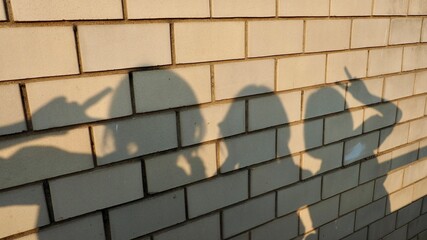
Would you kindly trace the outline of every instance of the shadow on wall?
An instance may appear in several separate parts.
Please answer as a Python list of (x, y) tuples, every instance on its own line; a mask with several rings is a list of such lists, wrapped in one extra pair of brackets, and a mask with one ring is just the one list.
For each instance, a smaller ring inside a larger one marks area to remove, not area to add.
[[(107, 164), (151, 153), (145, 149), (151, 149), (150, 136), (146, 135), (154, 131), (141, 130), (146, 124), (160, 132), (165, 131), (160, 128), (156, 129), (156, 119), (147, 122), (151, 115), (134, 116), (124, 124), (98, 122), (102, 125), (101, 142), (95, 143), (95, 152), (99, 155), (85, 151), (68, 151), (69, 143), (62, 148), (50, 146), (41, 138), (45, 135), (37, 134), (26, 137), (13, 138), (0, 144), (0, 189), (5, 189), (32, 182), (44, 181), (44, 190), (41, 184), (3, 191), (0, 197), (0, 214), (8, 217), (0, 220), (0, 229), (0, 238), (47, 225), (63, 219), (56, 215), (57, 202), (53, 201), (53, 205), (47, 204), (42, 194), (30, 194), (34, 192), (41, 192), (48, 195), (48, 202), (57, 196), (49, 188), (50, 180), (44, 180), (70, 173), (90, 169), (98, 165)], [(272, 159), (278, 170), (285, 166), (288, 172), (297, 173), (292, 176), (284, 176), (279, 172), (265, 175), (262, 180), (265, 185), (284, 177), (289, 184), (306, 179), (327, 171), (348, 165), (358, 161), (375, 155), (378, 143), (373, 144), (366, 138), (355, 138), (345, 143), (344, 153), (334, 150), (335, 145), (343, 150), (342, 143), (332, 143), (326, 134), (323, 139), (328, 146), (308, 151), (305, 159), (295, 161), (290, 158), (277, 158), (276, 141), (276, 129), (242, 134), (241, 136), (225, 139), (220, 147), (219, 172), (224, 173), (253, 165)], [(352, 78), (349, 72), (345, 69), (348, 76), (352, 80), (347, 87), (341, 84), (331, 87), (325, 87), (310, 93), (304, 115), (306, 119), (344, 110), (346, 104), (344, 92), (366, 105), (370, 104), (366, 99), (376, 99), (397, 109), (397, 116), (401, 116), (400, 111), (395, 105), (371, 94), (361, 80)], [(190, 147), (169, 156), (165, 169), (153, 169), (153, 174), (158, 178), (170, 178), (172, 182), (194, 182), (214, 175), (203, 162), (197, 147)], [(198, 99), (186, 81), (176, 74), (163, 70), (163, 75), (154, 80), (163, 81), (155, 91), (152, 101), (164, 101), (173, 102), (175, 108), (197, 103)], [(332, 127), (330, 139), (342, 139), (368, 132), (366, 128), (384, 120), (387, 115), (384, 108), (377, 108), (378, 114), (370, 117), (356, 126), (351, 113), (342, 113), (336, 120), (326, 121), (325, 131)], [(101, 120), (89, 117), (86, 113), (87, 108), (109, 94), (114, 94), (108, 87), (80, 105), (68, 102), (63, 98), (56, 98), (33, 115), (43, 114), (44, 110), (54, 107), (78, 115), (77, 119), (84, 122)], [(251, 131), (273, 126), (281, 126), (289, 122), (282, 100), (276, 95), (268, 95), (267, 105), (252, 105), (256, 108), (262, 108), (269, 113), (268, 126), (253, 126), (257, 120), (247, 116), (246, 128)], [(199, 109), (195, 106), (191, 133), (194, 143), (203, 141), (209, 121), (204, 119)], [(304, 124), (304, 136), (292, 136), (289, 128), (285, 128), (281, 134), (283, 141), (282, 152), (291, 153), (289, 142), (294, 138), (304, 138), (306, 150), (311, 148), (312, 130), (309, 124)], [(307, 233), (323, 224), (319, 213), (306, 210), (300, 217), (300, 225), (299, 234)], [(233, 125), (235, 120), (233, 113), (237, 105), (244, 101), (241, 97), (232, 103), (219, 128), (223, 136), (227, 136), (229, 126)], [(90, 200), (73, 193), (76, 189), (70, 189), (67, 205), (76, 206)], [(74, 239), (74, 236), (52, 235), (61, 233), (47, 232), (42, 228), (35, 238), (42, 239), (50, 239), (60, 236), (61, 239)], [(244, 96), (248, 93), (273, 91), (259, 86), (246, 86), (237, 96)], [(114, 95), (110, 112), (120, 107), (119, 96)], [(381, 145), (387, 138), (391, 131), (383, 131), (379, 137)], [(129, 182), (124, 176), (116, 185), (126, 188)], [(172, 82), (176, 92), (172, 96), (165, 87)], [(60, 130), (50, 134), (54, 136), (70, 134), (67, 130)], [(180, 139), (175, 139), (170, 148), (181, 147)], [(260, 138), (262, 144), (251, 145), (251, 138)], [(383, 168), (385, 162), (377, 159), (375, 168)], [(124, 202), (109, 203), (107, 200), (103, 208), (107, 208)], [(77, 236), (88, 229), (76, 227), (75, 232)], [(322, 198), (328, 198), (336, 194), (324, 191)], [(381, 179), (380, 192), (388, 193), (382, 184), (386, 178)], [(304, 202), (296, 209), (303, 209), (310, 202)], [(104, 231), (93, 237), (103, 239)], [(24, 188), (28, 190), (26, 195), (18, 192)], [(97, 147), (105, 149), (100, 155)], [(77, 167), (75, 162), (85, 162)], [(185, 96), (185, 101), (180, 100), (180, 96)], [(259, 120), (266, 116), (255, 116)], [(266, 154), (266, 148), (273, 150)], [(98, 210), (94, 209), (76, 215)], [(229, 231), (229, 236), (237, 234)], [(378, 130), (371, 134), (379, 134)], [(252, 106), (249, 102), (249, 112)], [(148, 183), (152, 178), (148, 176)], [(77, 142), (70, 145), (81, 144)], [(35, 175), (34, 168), (38, 171)]]

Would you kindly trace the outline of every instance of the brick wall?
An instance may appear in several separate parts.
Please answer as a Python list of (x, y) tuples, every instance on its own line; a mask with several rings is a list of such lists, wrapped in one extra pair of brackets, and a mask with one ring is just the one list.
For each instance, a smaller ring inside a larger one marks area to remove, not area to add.
[(144, 240), (199, 239), (261, 240), (268, 239), (427, 239), (427, 73), (427, 0), (98, 0), (94, 1), (72, 0), (0, 0), (0, 239), (140, 239)]

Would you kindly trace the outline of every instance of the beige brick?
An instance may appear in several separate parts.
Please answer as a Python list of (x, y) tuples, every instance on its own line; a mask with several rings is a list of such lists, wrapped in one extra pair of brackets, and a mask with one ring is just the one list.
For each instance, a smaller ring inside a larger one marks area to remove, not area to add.
[(396, 230), (389, 234), (385, 237), (384, 236), (383, 240), (387, 240), (402, 239), (406, 239), (407, 229), (407, 225)]
[(89, 137), (89, 132), (86, 127), (67, 131), (58, 131), (51, 133), (45, 133), (13, 138), (1, 141), (0, 146), (0, 169), (2, 169), (0, 176), (0, 189), (6, 188), (61, 175), (88, 169), (93, 167), (93, 162)]
[(427, 179), (424, 179), (418, 182), (413, 185), (414, 189), (413, 190), (413, 200), (416, 200), (425, 196), (426, 194), (427, 196)]
[(190, 218), (196, 217), (201, 215), (233, 204), (248, 199), (248, 171), (241, 171), (230, 175), (223, 176), (187, 187), (188, 214)]
[[(365, 51), (355, 51), (339, 53), (328, 54), (326, 80), (329, 84), (331, 82), (337, 82), (343, 80), (350, 80), (356, 78), (361, 78), (366, 77), (366, 73), (368, 56), (368, 51), (364, 50)], [(347, 76), (346, 70), (347, 68), (351, 76)]]
[[(325, 83), (326, 59), (326, 54), (316, 55), (302, 56), (279, 59), (277, 69), (277, 90), (285, 90), (310, 86), (317, 85)], [(308, 68), (311, 71), (307, 71)]]
[(135, 202), (115, 208), (109, 210), (109, 216), (112, 239), (129, 239), (137, 237), (185, 221), (185, 207), (184, 190), (178, 190), (165, 194), (156, 196), (149, 199)]
[(121, 0), (93, 1), (89, 1), (79, 0), (75, 1), (59, 0), (52, 1), (30, 0), (20, 0), (11, 2), (13, 13), (14, 21), (47, 21), (70, 20), (81, 20), (114, 19), (122, 19), (123, 17)]
[(402, 69), (403, 71), (407, 71), (416, 69), (425, 68), (427, 67), (427, 45), (420, 45), (416, 46), (404, 47), (403, 58), (403, 62)]
[(181, 129), (182, 145), (185, 146), (216, 139), (244, 132), (245, 128), (245, 105), (244, 101), (235, 101), (237, 102), (216, 104), (205, 106), (200, 108), (196, 107), (184, 110), (180, 112), (180, 125)]
[(339, 195), (317, 203), (299, 211), (300, 223), (300, 228), (299, 233), (305, 233), (314, 229), (328, 222), (337, 218), (338, 217)]
[(171, 53), (169, 28), (169, 24), (163, 23), (155, 23), (151, 24), (137, 24), (91, 25), (82, 25), (78, 27), (79, 43), (81, 54), (83, 71), (87, 72), (137, 67), (164, 65), (171, 63)]
[(365, 205), (371, 202), (373, 198), (374, 182), (375, 181), (371, 181), (371, 182), (366, 183), (346, 192), (342, 193), (340, 197), (340, 215), (345, 214), (356, 209)]
[(142, 155), (165, 150), (177, 147), (177, 138), (175, 112), (166, 112), (157, 114), (117, 121), (95, 126), (93, 128), (95, 145), (98, 164), (106, 164)]
[(87, 122), (111, 118), (119, 117), (132, 114), (130, 95), (129, 80), (127, 75), (120, 74), (115, 75), (96, 77), (90, 77), (51, 81), (29, 83), (26, 85), (30, 110), (32, 114), (32, 120), (33, 126), (36, 130)]
[(414, 94), (416, 94), (427, 93), (427, 71), (422, 71), (424, 72), (420, 72), (416, 73), (415, 83), (414, 90)]
[(0, 21), (8, 20), (7, 19), (6, 9), (4, 3), (4, 2), (0, 2)]
[(301, 124), (299, 124), (288, 126), (278, 129), (277, 138), (277, 151), (278, 156), (285, 156), (290, 154), (299, 152), (316, 147), (321, 146), (323, 141), (323, 119), (318, 119), (320, 120), (306, 121)]
[(296, 91), (294, 92), (282, 93), (280, 94), (257, 98), (250, 99), (248, 104), (248, 127), (249, 131), (260, 129), (281, 124), (300, 120), (301, 110), (301, 91)]
[(394, 231), (395, 227), (396, 218), (396, 214), (392, 214), (387, 216), (380, 220), (374, 223), (369, 226), (368, 239), (380, 239), (386, 235)]
[(417, 160), (418, 150), (418, 143), (414, 143), (400, 148), (396, 150), (393, 150), (392, 155), (392, 162), (391, 169), (395, 169), (408, 164)]
[(358, 48), (380, 46), (386, 46), (388, 41), (389, 31), (390, 19), (353, 19), (352, 31), (351, 48)]
[(385, 213), (386, 202), (386, 198), (383, 198), (379, 200), (369, 204), (361, 208), (356, 211), (356, 215), (355, 230), (357, 230), (383, 217), (384, 217)]
[(372, 0), (332, 0), (331, 3), (331, 7), (330, 12), (331, 16), (366, 16), (371, 15), (372, 4)]
[(275, 9), (276, 7), (275, 0), (216, 0), (212, 0), (212, 16), (215, 17), (262, 17), (275, 16)]
[(218, 100), (232, 98), (274, 91), (274, 76), (275, 72), (274, 67), (274, 60), (258, 60), (256, 61), (250, 61), (220, 64), (214, 65), (215, 87), (215, 98)]
[(296, 214), (291, 214), (284, 217), (275, 220), (269, 223), (255, 229), (251, 231), (251, 239), (254, 240), (266, 240), (264, 239), (275, 240), (290, 239), (298, 235), (298, 219)]
[(147, 178), (148, 192), (153, 193), (159, 192), (187, 184), (210, 177), (214, 176), (217, 170), (216, 161), (216, 149), (215, 144), (207, 144), (196, 147), (188, 148), (179, 151), (147, 158), (145, 161), (146, 174)]
[(400, 227), (407, 224), (408, 223), (419, 216), (421, 211), (422, 201), (421, 199), (403, 208), (398, 211), (396, 226), (399, 227)]
[(374, 1), (373, 10), (373, 15), (406, 15), (408, 8), (408, 1), (410, 0), (376, 0)]
[(405, 124), (400, 125), (393, 127), (391, 127), (381, 130), (380, 137), (380, 142), (379, 151), (381, 152), (407, 143), (408, 138), (409, 124), (407, 123)]
[(9, 134), (23, 131), (27, 130), (26, 122), (23, 108), (19, 86), (17, 84), (9, 85), (0, 85), (0, 112), (3, 112), (0, 116), (0, 135)]
[(329, 16), (329, 0), (320, 0), (315, 2), (308, 0), (279, 0), (278, 5), (279, 3), (279, 16)]
[(337, 112), (344, 110), (345, 102), (345, 87), (342, 85), (337, 85), (333, 86), (330, 86), (314, 89), (304, 91), (303, 100), (303, 117), (305, 119)]
[(306, 23), (306, 27), (305, 52), (312, 52), (325, 51), (347, 49), (349, 48), (350, 38), (351, 20), (308, 20)]
[(368, 76), (373, 76), (397, 72), (400, 72), (401, 68), (402, 60), (402, 48), (387, 48), (385, 49), (380, 49), (370, 50), (368, 64)]
[(93, 215), (85, 216), (77, 219), (49, 227), (43, 229), (36, 233), (28, 235), (17, 239), (22, 240), (28, 240), (51, 239), (62, 239), (66, 240), (81, 239), (88, 239), (101, 240), (105, 239), (103, 220), (101, 214), (95, 214)]
[(302, 173), (302, 177), (303, 179), (325, 172), (342, 166), (343, 146), (343, 142), (340, 143), (332, 144), (313, 150), (303, 153), (302, 160), (302, 169), (305, 169)]
[(359, 177), (359, 165), (354, 165), (344, 169), (340, 169), (331, 173), (327, 174), (323, 176), (322, 189), (322, 198), (324, 199), (345, 191), (358, 185)]
[(378, 152), (376, 150), (378, 146), (379, 135), (381, 134), (377, 131), (355, 138), (354, 138), (345, 142), (344, 151), (344, 165), (347, 165), (359, 160), (372, 156)]
[(391, 164), (391, 160), (392, 156), (390, 151), (389, 153), (384, 154), (377, 157), (361, 163), (360, 178), (360, 183), (363, 183), (369, 181), (378, 177), (384, 175), (390, 170)]
[(332, 222), (320, 227), (320, 231), (319, 238), (320, 240), (324, 240), (341, 239), (342, 237), (347, 235), (353, 232), (355, 217), (355, 213), (353, 212), (349, 214), (341, 217)]
[(350, 137), (362, 134), (363, 114), (363, 110), (359, 110), (355, 111), (341, 113), (330, 117), (325, 118), (324, 141), (325, 144), (329, 144), (329, 143), (337, 141)]
[(375, 181), (374, 200), (376, 200), (382, 197), (392, 193), (398, 190), (402, 187), (403, 173), (405, 172), (401, 170), (392, 173), (380, 178)]
[(308, 181), (301, 182), (293, 186), (282, 189), (277, 192), (277, 215), (282, 216), (294, 211), (305, 206), (312, 204), (321, 200), (321, 177), (317, 177)]
[(390, 194), (389, 198), (388, 199), (386, 211), (388, 213), (393, 212), (404, 207), (412, 202), (412, 198), (413, 190), (414, 190), (413, 185), (408, 187), (407, 187), (400, 190), (394, 193)]
[(371, 108), (367, 108), (365, 109), (364, 120), (364, 132), (368, 132), (394, 124), (395, 122), (397, 108), (395, 104), (389, 102), (383, 104), (377, 105)]
[(206, 18), (210, 16), (209, 7), (209, 0), (160, 0), (156, 1), (144, 0), (128, 0), (127, 3), (127, 13), (129, 19), (166, 18)]
[(244, 58), (245, 52), (245, 29), (244, 22), (240, 21), (234, 21), (232, 22), (182, 22), (174, 24), (175, 49), (176, 59), (176, 63), (183, 63), (207, 61)]
[(367, 227), (365, 228), (364, 228), (352, 234), (347, 237), (343, 238), (343, 240), (354, 240), (367, 239), (367, 235), (368, 229)]
[(380, 102), (381, 100), (383, 85), (383, 78), (375, 78), (375, 79), (355, 81), (351, 82), (348, 88), (346, 96), (346, 108), (350, 108), (362, 106)]
[(0, 197), (0, 225), (2, 226), (0, 229), (0, 238), (7, 237), (7, 236), (25, 231), (49, 224), (49, 218), (43, 188), (41, 184), (31, 185), (7, 191), (3, 191)]
[(276, 20), (272, 21), (250, 21), (248, 24), (248, 57), (254, 57), (286, 54), (303, 52), (303, 34), (304, 22), (300, 20)]
[[(419, 152), (419, 159), (427, 157), (427, 139), (423, 139), (425, 140), (420, 141)], [(427, 209), (427, 206), (426, 207)]]
[(223, 210), (222, 215), (222, 229), (223, 237), (226, 238), (235, 235), (244, 231), (273, 219), (275, 216), (275, 194), (273, 193), (261, 197), (252, 199), (234, 207)]
[(404, 170), (403, 186), (406, 186), (424, 178), (427, 176), (427, 159), (423, 159), (425, 160), (419, 160), (415, 163), (411, 165)]
[(256, 167), (251, 169), (250, 178), (251, 182), (250, 186), (251, 190), (251, 196), (255, 196), (296, 182), (299, 180), (300, 162), (300, 156), (291, 157), (275, 160), (267, 164)]
[(139, 161), (108, 168), (103, 168), (90, 172), (70, 176), (52, 180), (49, 182), (53, 208), (55, 215), (55, 220), (61, 220), (76, 216), (89, 212), (116, 205), (143, 197), (143, 192), (141, 166)]
[(267, 130), (255, 133), (228, 139), (219, 142), (219, 158), (220, 170), (222, 173), (234, 170), (269, 160), (273, 159), (275, 156), (275, 130)]
[(392, 44), (399, 44), (419, 42), (420, 40), (421, 28), (422, 22), (422, 18), (397, 18), (391, 20), (390, 32), (390, 36), (389, 43)]
[(146, 112), (197, 104), (209, 102), (211, 101), (211, 91), (210, 68), (208, 65), (193, 67), (179, 68), (164, 70), (142, 71), (132, 73), (135, 99), (136, 111), (139, 112)]
[(78, 74), (79, 72), (73, 29), (70, 27), (49, 26), (51, 27), (23, 27), (15, 28), (9, 27), (0, 29), (0, 81), (7, 80), (60, 75)]
[(426, 97), (425, 95), (423, 96), (419, 96), (413, 97), (398, 101), (398, 107), (400, 110), (397, 115), (397, 119), (400, 119), (400, 122), (402, 122), (410, 120), (424, 116), (424, 113), (426, 101)]
[(421, 37), (421, 42), (427, 42), (427, 21), (425, 19), (424, 17), (423, 22)]
[(427, 136), (427, 118), (422, 118), (424, 119), (421, 119), (410, 122), (410, 127), (409, 132), (408, 141), (411, 142), (415, 140), (423, 138)]
[(405, 97), (410, 96), (412, 95), (415, 79), (415, 74), (405, 74), (403, 75), (399, 75), (385, 78), (384, 87), (384, 99), (388, 100), (392, 100)]
[(197, 240), (201, 239), (212, 240), (216, 240), (221, 238), (220, 229), (220, 218), (219, 214), (215, 214), (186, 224), (182, 226), (172, 229), (168, 231), (154, 236), (154, 240), (165, 240), (180, 239)]
[(410, 15), (426, 15), (427, 13), (427, 2), (424, 0), (410, 0), (409, 4), (409, 8), (408, 13)]

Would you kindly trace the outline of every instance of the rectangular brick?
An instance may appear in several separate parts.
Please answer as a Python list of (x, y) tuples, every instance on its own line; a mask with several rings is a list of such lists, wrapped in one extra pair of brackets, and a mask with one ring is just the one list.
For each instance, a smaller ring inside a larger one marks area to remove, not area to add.
[(87, 72), (128, 68), (171, 64), (171, 50), (170, 41), (169, 24), (165, 23), (151, 23), (149, 24), (126, 24), (98, 25), (82, 25), (78, 26), (79, 45), (81, 53), (83, 71)]
[(219, 142), (219, 158), (220, 170), (222, 173), (235, 170), (241, 168), (273, 159), (275, 156), (275, 130), (268, 130), (264, 131), (242, 136), (227, 139)]
[(7, 140), (0, 141), (0, 167), (1, 171), (0, 178), (0, 189), (6, 188), (62, 175), (87, 169), (94, 167), (89, 136), (89, 132), (87, 128), (81, 128), (79, 129), (58, 131), (51, 133), (44, 133), (12, 138)]
[(279, 16), (329, 16), (329, 0), (320, 0), (315, 2), (308, 0), (279, 0), (278, 5)]
[(321, 200), (321, 176), (307, 181), (297, 183), (298, 184), (282, 189), (277, 192), (277, 215), (282, 216), (294, 211), (304, 206), (312, 204)]
[(416, 73), (415, 82), (414, 90), (414, 94), (416, 94), (427, 93), (427, 71), (422, 71), (424, 72), (420, 72)]
[(210, 16), (209, 7), (209, 0), (159, 0), (155, 1), (145, 0), (128, 0), (127, 3), (127, 13), (129, 19), (137, 19), (170, 18), (206, 18)]
[(50, 220), (49, 221), (48, 211), (45, 199), (43, 187), (40, 183), (36, 185), (31, 185), (7, 191), (3, 191), (0, 196), (0, 225), (2, 226), (0, 229), (0, 236), (1, 238), (49, 224)]
[(321, 227), (320, 228), (319, 240), (325, 240), (340, 239), (345, 236), (353, 232), (355, 217), (355, 213), (353, 212), (349, 214), (341, 217), (332, 222), (325, 225)]
[(399, 227), (400, 227), (408, 223), (419, 216), (421, 211), (422, 201), (421, 199), (403, 208), (398, 211), (396, 226)]
[(250, 131), (264, 128), (277, 125), (300, 120), (301, 110), (301, 91), (293, 91), (295, 92), (290, 92), (249, 99), (248, 104), (248, 130)]
[(427, 214), (423, 214), (425, 215), (421, 215), (420, 217), (409, 223), (408, 228), (408, 235), (406, 235), (410, 238), (413, 237), (417, 234), (427, 229)]
[(324, 199), (345, 191), (358, 185), (359, 177), (359, 165), (353, 165), (353, 166), (335, 171), (331, 173), (327, 174), (323, 176), (322, 189), (322, 198)]
[(210, 67), (206, 65), (194, 67), (178, 68), (164, 70), (142, 71), (132, 73), (135, 99), (136, 112), (146, 112), (185, 106), (209, 102), (211, 101), (211, 90)]
[(383, 217), (384, 217), (385, 214), (386, 198), (381, 199), (363, 207), (357, 210), (356, 213), (355, 230), (357, 230)]
[(373, 76), (391, 73), (400, 72), (402, 64), (402, 48), (388, 48), (384, 49), (377, 49), (369, 51), (368, 69), (368, 76)]
[(384, 154), (377, 157), (361, 163), (360, 178), (360, 183), (363, 183), (384, 175), (390, 170), (391, 164), (391, 152)]
[(48, 27), (21, 27), (17, 28), (9, 27), (0, 29), (0, 81), (6, 80), (62, 75), (78, 74), (79, 70), (77, 56), (74, 34), (72, 27), (67, 27), (52, 26)]
[(392, 100), (409, 96), (411, 96), (413, 91), (414, 84), (415, 78), (415, 74), (402, 74), (404, 75), (399, 75), (385, 78), (384, 87), (384, 99), (388, 100)]
[(425, 0), (410, 0), (409, 5), (408, 15), (426, 15), (427, 13), (427, 4)]
[(23, 104), (22, 103), (20, 90), (18, 84), (11, 84), (7, 85), (0, 85), (0, 110), (2, 113), (0, 116), (0, 135), (15, 133), (27, 130), (26, 122), (24, 114)]
[(344, 110), (345, 104), (345, 89), (344, 85), (336, 85), (334, 86), (328, 86), (320, 88), (307, 90), (304, 91), (303, 100), (303, 118), (305, 119), (319, 116)]
[(229, 238), (229, 240), (248, 240), (250, 239), (249, 232), (250, 231), (243, 233), (235, 237)]
[(303, 40), (304, 32), (303, 34), (304, 22), (300, 20), (276, 20), (272, 21), (248, 21), (248, 57), (254, 57), (276, 55), (295, 53), (303, 52)]
[(61, 80), (29, 83), (26, 85), (30, 110), (32, 114), (32, 120), (33, 128), (37, 130), (100, 120), (124, 116), (132, 114), (130, 95), (129, 80), (127, 75), (122, 74), (105, 76), (77, 78)]
[(386, 211), (387, 214), (398, 210), (411, 203), (412, 202), (412, 198), (413, 190), (414, 190), (413, 185), (410, 186), (402, 189), (394, 193), (390, 194), (388, 199)]
[(357, 111), (345, 112), (332, 116), (325, 118), (324, 140), (324, 143), (327, 144), (347, 138), (358, 135), (362, 134), (363, 116), (363, 110), (355, 110)]
[(156, 156), (145, 159), (145, 163), (148, 191), (150, 193), (154, 193), (159, 192), (187, 184), (200, 180), (214, 176), (217, 170), (216, 161), (216, 148), (215, 144), (206, 144), (200, 146), (184, 149), (174, 152)]
[(230, 103), (224, 103), (214, 104), (202, 107), (201, 108), (197, 107), (186, 109), (180, 112), (180, 122), (182, 145), (185, 146), (229, 136), (244, 132), (245, 130), (245, 104), (243, 100)]
[(387, 216), (380, 220), (374, 223), (369, 226), (368, 237), (368, 239), (380, 239), (386, 235), (390, 233), (395, 229), (396, 215), (397, 214), (393, 214)]
[[(350, 80), (356, 78), (361, 78), (366, 77), (366, 73), (368, 56), (368, 51), (364, 50), (365, 51), (356, 51), (328, 54), (327, 62), (327, 66), (326, 81), (328, 83), (332, 82), (336, 82), (344, 80)], [(352, 76), (348, 76), (346, 72), (346, 68), (350, 72)]]
[(189, 186), (187, 188), (188, 214), (190, 218), (196, 217), (215, 210), (222, 208), (247, 199), (248, 197), (248, 171), (239, 171), (239, 172), (229, 175), (218, 177), (204, 182)]
[(222, 218), (223, 222), (222, 229), (223, 237), (226, 238), (237, 234), (268, 221), (274, 219), (275, 215), (275, 194), (273, 193), (261, 197), (252, 199), (241, 204), (227, 209), (222, 211)]
[(373, 15), (406, 15), (408, 8), (408, 1), (410, 0), (376, 0), (374, 1), (373, 10)]
[(397, 44), (412, 43), (419, 42), (420, 38), (422, 23), (422, 18), (398, 18), (394, 19), (391, 19), (390, 31), (390, 35), (389, 44)]
[(220, 233), (220, 218), (219, 214), (215, 214), (198, 220), (187, 223), (184, 225), (167, 231), (154, 236), (153, 240), (167, 240), (178, 239), (197, 240), (201, 239), (212, 240), (216, 240), (221, 238)]
[(342, 215), (361, 207), (372, 202), (373, 196), (374, 185), (374, 181), (373, 181), (366, 183), (346, 192), (342, 193), (340, 197), (340, 215)]
[(414, 46), (404, 47), (403, 58), (403, 62), (402, 69), (403, 71), (407, 71), (416, 69), (425, 68), (427, 67), (427, 45), (417, 45), (419, 46)]
[(425, 140), (420, 141), (419, 152), (419, 159), (427, 157), (427, 139), (423, 139)]
[(371, 15), (372, 7), (372, 0), (332, 0), (331, 3), (331, 7), (330, 12), (331, 16), (367, 16)]
[(296, 214), (291, 214), (284, 217), (275, 220), (269, 223), (255, 229), (251, 231), (251, 240), (266, 240), (264, 239), (275, 240), (290, 239), (298, 235), (298, 219)]
[(404, 147), (402, 147), (396, 150), (393, 150), (392, 155), (392, 162), (391, 169), (395, 169), (408, 164), (417, 160), (418, 150), (418, 143), (413, 143), (415, 144), (408, 145)]
[(413, 200), (416, 200), (421, 198), (427, 195), (427, 179), (424, 179), (418, 182), (413, 185), (414, 189), (413, 190)]
[(390, 19), (386, 18), (387, 19), (380, 19), (375, 18), (375, 19), (353, 19), (352, 31), (351, 48), (358, 48), (380, 46), (386, 46), (388, 42), (389, 34)]
[(400, 119), (400, 122), (402, 122), (410, 120), (424, 116), (424, 112), (426, 103), (426, 97), (425, 95), (423, 96), (417, 96), (398, 101), (398, 107), (400, 110), (397, 115), (397, 119)]
[(152, 115), (117, 121), (95, 126), (93, 127), (94, 139), (98, 164), (106, 164), (138, 156), (170, 149), (177, 147), (176, 117), (174, 111)]
[(373, 79), (356, 81), (352, 81), (348, 87), (346, 97), (346, 108), (351, 108), (356, 107), (373, 104), (381, 101), (382, 92), (383, 86), (383, 78), (377, 78)]
[(410, 127), (409, 132), (408, 141), (411, 142), (415, 140), (423, 138), (427, 136), (427, 118), (423, 118), (421, 119), (420, 119), (410, 122)]
[(4, 2), (0, 2), (0, 21), (8, 20), (7, 19), (6, 8), (4, 4)]
[(305, 153), (303, 153), (302, 160), (302, 167), (304, 170), (302, 173), (302, 179), (304, 179), (342, 166), (343, 148), (343, 142), (340, 143), (332, 144), (313, 150), (308, 151)]
[(94, 1), (83, 1), (85, 0), (70, 1), (62, 0), (50, 2), (39, 0), (20, 0), (11, 2), (13, 13), (14, 21), (50, 21), (73, 20), (86, 20), (109, 19), (123, 19), (123, 14), (122, 5), (120, 0)]
[[(277, 65), (277, 90), (285, 90), (304, 87), (317, 85), (325, 83), (326, 59), (325, 53), (320, 55), (314, 55), (302, 56), (279, 59)], [(311, 71), (307, 71), (308, 68)]]
[(324, 224), (337, 218), (338, 216), (339, 196), (335, 196), (335, 197), (324, 200), (318, 203), (312, 205), (299, 211), (300, 223), (300, 227), (299, 231), (301, 235), (301, 233), (305, 233), (314, 229)]
[(393, 127), (391, 127), (381, 130), (380, 137), (380, 142), (379, 151), (381, 152), (407, 143), (408, 139), (409, 124), (407, 123), (405, 124), (400, 125)]
[(250, 180), (251, 196), (255, 196), (296, 182), (299, 180), (300, 164), (300, 156), (291, 157), (275, 160), (272, 162), (259, 166), (255, 167), (250, 170)]
[(427, 42), (427, 20), (426, 22), (424, 17), (423, 22), (421, 37), (421, 42)]
[(235, 0), (231, 1), (227, 0), (212, 0), (212, 16), (215, 17), (262, 17), (275, 16), (275, 9), (276, 7), (275, 0)]
[(112, 239), (130, 239), (153, 232), (160, 229), (174, 225), (181, 222), (185, 221), (185, 205), (184, 190), (178, 190), (161, 195), (158, 195), (152, 198), (132, 203), (108, 210), (109, 216)]
[(182, 22), (174, 24), (175, 49), (176, 59), (176, 63), (183, 63), (207, 61), (244, 58), (245, 54), (245, 24), (241, 21), (235, 21), (231, 22)]
[(419, 160), (405, 169), (403, 181), (403, 186), (406, 186), (424, 178), (427, 177), (427, 159), (423, 159), (425, 160)]
[(320, 146), (323, 144), (323, 119), (319, 119), (311, 121), (306, 121), (303, 123), (284, 127), (277, 130), (277, 156), (284, 156)]
[(268, 92), (274, 91), (274, 84), (275, 66), (274, 60), (267, 59), (269, 60), (262, 60), (239, 62), (220, 64), (214, 65), (215, 86), (214, 87), (216, 100), (234, 98)]
[(372, 156), (377, 153), (378, 142), (380, 133), (377, 131), (367, 134), (363, 135), (359, 137), (354, 138), (345, 142), (344, 151), (344, 165), (347, 165), (359, 160)]
[(403, 173), (405, 172), (402, 170), (398, 170), (400, 171), (394, 172), (392, 173), (380, 178), (375, 181), (374, 200), (376, 200), (383, 197), (396, 191), (402, 187)]
[(347, 237), (343, 238), (343, 240), (357, 240), (364, 239), (366, 240), (367, 238), (368, 228), (366, 228), (368, 227), (364, 228), (352, 234)]
[(306, 23), (306, 27), (305, 52), (312, 52), (325, 51), (347, 49), (349, 48), (350, 38), (351, 20), (308, 20)]
[(407, 226), (404, 226), (394, 231), (383, 238), (383, 240), (391, 240), (400, 239), (405, 240), (406, 238), (407, 230)]

